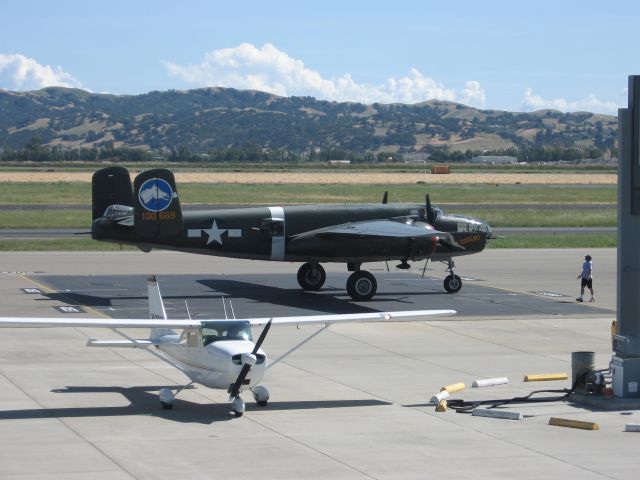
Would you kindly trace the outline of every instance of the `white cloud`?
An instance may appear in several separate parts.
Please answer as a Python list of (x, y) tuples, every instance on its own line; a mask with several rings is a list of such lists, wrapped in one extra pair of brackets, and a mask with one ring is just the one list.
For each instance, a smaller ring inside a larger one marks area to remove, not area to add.
[(610, 114), (617, 114), (617, 111), (620, 106), (615, 101), (604, 101), (597, 98), (594, 94), (590, 94), (585, 98), (573, 101), (569, 101), (563, 98), (552, 99), (550, 100), (542, 98), (540, 95), (535, 95), (530, 87), (525, 90), (523, 99), (521, 105), (522, 109), (526, 111), (544, 109), (556, 109), (564, 112), (581, 111), (585, 111)]
[(0, 54), (0, 87), (12, 90), (32, 90), (52, 86), (58, 86), (80, 88), (84, 88), (78, 80), (59, 66), (54, 68), (48, 65), (41, 65), (35, 60), (20, 54)]
[[(458, 96), (454, 90), (445, 86), (426, 76), (416, 69), (411, 69), (408, 75), (398, 78), (390, 77), (383, 84), (375, 85), (359, 83), (348, 73), (330, 79), (324, 78), (318, 71), (308, 68), (303, 61), (292, 57), (270, 44), (264, 44), (261, 49), (249, 43), (245, 43), (233, 48), (215, 50), (206, 54), (199, 64), (183, 65), (167, 61), (162, 62), (168, 73), (198, 87), (207, 86), (215, 86), (259, 90), (283, 96), (313, 96), (321, 99), (340, 101), (355, 101), (365, 103), (415, 103), (433, 99), (456, 101)], [(461, 93), (460, 101), (476, 106), (484, 106), (485, 94), (478, 81), (468, 81)]]
[(462, 97), (460, 101), (461, 103), (477, 107), (484, 107), (486, 100), (486, 95), (484, 90), (478, 81), (465, 81), (465, 87), (462, 91)]

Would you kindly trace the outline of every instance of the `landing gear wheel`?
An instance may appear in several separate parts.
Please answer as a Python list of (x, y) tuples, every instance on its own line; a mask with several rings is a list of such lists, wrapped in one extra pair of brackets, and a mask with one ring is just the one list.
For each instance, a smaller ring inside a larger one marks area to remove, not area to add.
[(308, 262), (303, 264), (298, 271), (297, 276), (297, 281), (304, 291), (313, 291), (320, 290), (326, 279), (326, 273), (324, 269), (320, 264)]
[(377, 291), (377, 282), (374, 276), (367, 271), (360, 270), (353, 273), (347, 280), (347, 291), (353, 300), (362, 301), (371, 299)]
[(449, 293), (456, 293), (461, 289), (462, 285), (462, 281), (460, 277), (454, 274), (449, 274), (444, 280), (444, 286), (445, 290)]
[(269, 392), (266, 387), (260, 385), (255, 387), (251, 390), (253, 394), (254, 398), (256, 402), (258, 407), (266, 407), (268, 403), (269, 397)]
[(238, 418), (242, 416), (245, 410), (245, 406), (244, 402), (240, 396), (234, 398), (231, 405), (232, 409), (233, 412), (235, 417)]
[(159, 399), (163, 409), (167, 410), (171, 410), (173, 407), (173, 403), (175, 396), (172, 391), (168, 388), (162, 388), (159, 392)]

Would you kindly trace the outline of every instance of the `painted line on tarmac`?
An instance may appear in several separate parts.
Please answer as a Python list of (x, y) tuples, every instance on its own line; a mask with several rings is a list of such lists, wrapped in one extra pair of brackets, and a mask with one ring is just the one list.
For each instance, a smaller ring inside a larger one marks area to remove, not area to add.
[(467, 297), (470, 296), (521, 296), (524, 294), (519, 293), (512, 292), (508, 293), (491, 293), (481, 294), (483, 293), (475, 294), (461, 294)]
[[(32, 283), (38, 287), (45, 294), (60, 293), (55, 291), (44, 284), (24, 274), (17, 275), (24, 280)], [(82, 308), (85, 309), (87, 313), (95, 314), (96, 315), (107, 318), (111, 318), (110, 317), (101, 312), (83, 304)], [(73, 301), (69, 303), (74, 303)]]

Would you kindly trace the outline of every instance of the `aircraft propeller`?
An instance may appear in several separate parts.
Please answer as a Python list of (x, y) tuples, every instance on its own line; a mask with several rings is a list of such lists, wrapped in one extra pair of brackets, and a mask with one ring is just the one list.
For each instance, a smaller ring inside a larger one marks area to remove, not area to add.
[[(252, 365), (249, 363), (244, 363), (244, 364), (233, 386), (229, 389), (230, 399), (234, 399), (239, 395), (240, 389)], [(263, 342), (264, 341), (272, 323), (272, 319), (270, 319), (262, 331), (255, 345), (251, 355), (255, 357)]]
[(431, 225), (433, 226), (436, 219), (436, 214), (431, 204), (429, 195), (427, 194), (426, 193), (425, 204), (426, 208), (427, 222)]

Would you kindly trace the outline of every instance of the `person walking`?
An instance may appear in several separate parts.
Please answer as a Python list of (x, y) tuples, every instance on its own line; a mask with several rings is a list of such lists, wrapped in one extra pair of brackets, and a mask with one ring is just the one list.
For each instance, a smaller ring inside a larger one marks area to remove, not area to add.
[(588, 288), (591, 294), (590, 303), (595, 301), (592, 278), (593, 268), (592, 258), (589, 254), (585, 256), (585, 261), (582, 266), (582, 271), (577, 278), (581, 280), (581, 289), (580, 296), (576, 300), (579, 302), (583, 302), (584, 291), (586, 286)]

